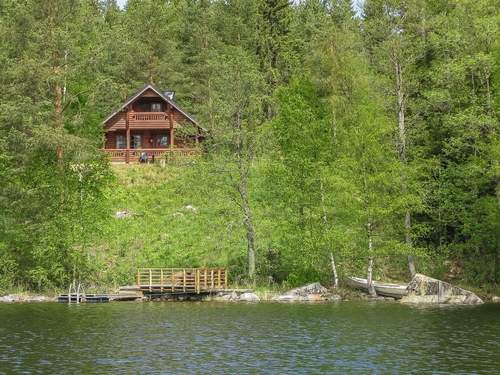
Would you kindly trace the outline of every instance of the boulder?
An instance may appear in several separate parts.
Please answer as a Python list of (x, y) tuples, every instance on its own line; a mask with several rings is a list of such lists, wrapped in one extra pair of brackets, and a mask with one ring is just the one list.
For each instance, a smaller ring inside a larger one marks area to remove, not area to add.
[(492, 298), (492, 302), (495, 303), (500, 303), (500, 298), (499, 296), (495, 296), (493, 297)]
[(409, 284), (408, 287), (408, 295), (403, 297), (401, 301), (403, 303), (415, 303), (419, 304), (423, 303), (440, 304), (480, 304), (484, 302), (474, 293), (454, 286), (448, 283), (420, 274), (416, 274)]
[(306, 297), (311, 294), (327, 294), (328, 290), (319, 283), (315, 282), (317, 283), (312, 283), (304, 286), (293, 289), (285, 293), (285, 295), (290, 295), (297, 296)]
[(118, 219), (125, 219), (133, 217), (134, 215), (133, 213), (127, 210), (123, 210), (121, 211), (117, 211), (114, 216)]
[(54, 301), (54, 299), (50, 297), (41, 295), (33, 295), (33, 296), (22, 294), (8, 294), (10, 295), (0, 296), (0, 303), (4, 302), (5, 303), (9, 303), (30, 302), (49, 302)]
[(340, 296), (333, 295), (324, 287), (318, 283), (312, 283), (302, 287), (296, 288), (289, 291), (273, 299), (276, 301), (283, 302), (319, 302), (340, 300)]
[(273, 298), (274, 301), (283, 302), (292, 302), (307, 301), (307, 297), (303, 297), (291, 295), (283, 294), (284, 295), (280, 295)]
[(28, 298), (28, 301), (31, 302), (50, 302), (54, 300), (53, 298), (46, 296), (40, 295), (36, 295)]
[(21, 299), (19, 295), (15, 295), (9, 294), (10, 295), (0, 296), (0, 302), (6, 303), (19, 302), (21, 301)]
[(321, 294), (310, 294), (306, 297), (309, 302), (318, 302), (323, 301), (323, 298)]
[(246, 302), (260, 302), (260, 298), (254, 293), (248, 292), (244, 293), (242, 293), (239, 297), (239, 301)]
[(361, 297), (364, 299), (368, 301), (385, 301), (385, 297), (383, 296), (378, 295), (376, 296), (366, 295), (365, 297)]
[(236, 292), (232, 291), (234, 292), (228, 293), (220, 293), (220, 300), (225, 301), (236, 301), (238, 300), (238, 296)]
[(185, 207), (184, 205), (184, 210), (189, 211), (195, 213), (199, 210), (195, 207), (191, 205), (186, 205)]

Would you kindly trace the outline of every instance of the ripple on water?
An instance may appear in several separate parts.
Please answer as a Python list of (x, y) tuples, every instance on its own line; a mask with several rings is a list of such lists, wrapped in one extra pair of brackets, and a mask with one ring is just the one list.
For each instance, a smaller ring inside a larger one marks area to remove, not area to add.
[(500, 305), (487, 305), (470, 308), (421, 308), (385, 303), (351, 303), (310, 305), (272, 304), (168, 303), (124, 303), (70, 306), (58, 304), (32, 304), (0, 305), (0, 373), (20, 372), (43, 373), (317, 373), (441, 373), (445, 374), (470, 373), (496, 373), (500, 362)]

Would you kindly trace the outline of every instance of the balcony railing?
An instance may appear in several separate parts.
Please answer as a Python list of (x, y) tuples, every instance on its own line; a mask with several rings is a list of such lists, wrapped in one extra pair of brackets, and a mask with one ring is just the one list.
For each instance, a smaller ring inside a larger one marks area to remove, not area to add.
[(129, 114), (129, 119), (133, 121), (163, 121), (168, 120), (168, 118), (167, 113), (163, 112), (132, 112), (130, 113)]
[(168, 154), (182, 156), (190, 156), (197, 155), (201, 152), (199, 148), (151, 148), (153, 149), (146, 148), (141, 149), (103, 149), (104, 152), (109, 155), (111, 161), (116, 162), (125, 162), (127, 159), (127, 151), (128, 153), (128, 158), (130, 162), (138, 162), (140, 156), (142, 152), (146, 153), (149, 161), (155, 160), (159, 160), (163, 157)]

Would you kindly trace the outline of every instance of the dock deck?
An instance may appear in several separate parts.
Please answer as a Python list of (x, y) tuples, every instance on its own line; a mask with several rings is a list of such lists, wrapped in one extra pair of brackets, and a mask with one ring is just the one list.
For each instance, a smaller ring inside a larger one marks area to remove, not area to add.
[(57, 300), (61, 302), (71, 303), (92, 302), (128, 301), (145, 298), (150, 300), (153, 299), (182, 300), (189, 299), (200, 299), (204, 295), (212, 293), (227, 291), (228, 279), (228, 274), (226, 268), (138, 268), (136, 276), (136, 285), (124, 286), (120, 287), (117, 294), (87, 294), (83, 293), (60, 294)]
[(139, 268), (137, 272), (136, 280), (137, 289), (145, 293), (186, 294), (191, 294), (210, 293), (220, 291), (227, 289), (228, 279), (228, 274), (226, 268)]

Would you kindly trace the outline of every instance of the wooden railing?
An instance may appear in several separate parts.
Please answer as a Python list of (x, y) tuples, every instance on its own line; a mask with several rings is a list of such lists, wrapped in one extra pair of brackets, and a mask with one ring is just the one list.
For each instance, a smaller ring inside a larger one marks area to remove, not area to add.
[[(200, 148), (145, 148), (143, 149), (128, 149), (130, 162), (137, 162), (142, 152), (146, 152), (149, 160), (156, 159), (163, 157), (167, 154), (183, 156), (192, 156), (200, 153)], [(121, 162), (126, 160), (127, 149), (101, 149), (110, 156), (111, 160), (117, 162)]]
[(226, 268), (140, 268), (137, 272), (136, 279), (137, 287), (144, 291), (166, 293), (200, 293), (205, 292), (207, 293), (225, 289), (227, 288), (227, 278), (228, 276)]
[(135, 121), (158, 121), (167, 120), (167, 114), (164, 112), (130, 112), (129, 115), (130, 120)]
[(113, 160), (119, 159), (123, 159), (124, 161), (126, 154), (126, 149), (103, 149), (110, 157)]

